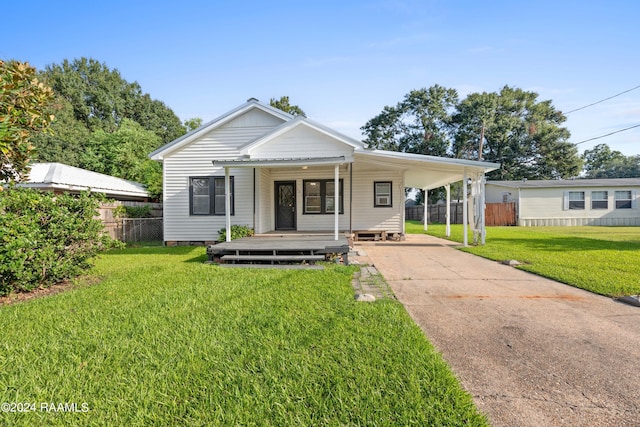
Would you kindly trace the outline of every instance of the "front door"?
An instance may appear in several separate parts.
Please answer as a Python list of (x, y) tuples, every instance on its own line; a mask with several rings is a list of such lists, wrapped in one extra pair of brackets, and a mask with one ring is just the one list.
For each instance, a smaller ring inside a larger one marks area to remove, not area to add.
[(276, 230), (296, 230), (296, 213), (295, 209), (296, 203), (296, 185), (295, 181), (281, 181), (279, 182), (275, 182), (275, 197), (276, 211), (275, 226)]

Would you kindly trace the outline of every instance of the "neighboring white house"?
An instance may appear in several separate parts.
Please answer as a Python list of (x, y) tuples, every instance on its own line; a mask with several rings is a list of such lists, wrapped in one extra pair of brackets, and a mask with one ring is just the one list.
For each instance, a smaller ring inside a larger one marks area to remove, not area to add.
[(485, 172), (497, 169), (498, 164), (367, 149), (363, 143), (304, 117), (295, 117), (252, 98), (242, 105), (151, 153), (149, 158), (163, 162), (164, 238), (166, 242), (211, 242), (217, 239), (219, 230), (231, 224), (248, 225), (258, 233), (277, 231), (329, 232), (334, 233), (367, 230), (404, 234), (405, 187), (431, 189), (468, 179), (480, 182)]
[(518, 225), (525, 226), (581, 226), (585, 225), (608, 226), (640, 226), (640, 210), (638, 206), (637, 199), (640, 188), (640, 178), (620, 178), (614, 179), (539, 180), (505, 181), (487, 181), (486, 186), (486, 203), (516, 202), (517, 206)]
[(145, 201), (149, 199), (149, 195), (144, 186), (139, 183), (59, 163), (37, 163), (30, 166), (29, 179), (19, 184), (19, 186), (39, 189), (45, 191), (77, 193), (89, 190), (93, 192), (105, 194), (109, 198), (125, 201)]

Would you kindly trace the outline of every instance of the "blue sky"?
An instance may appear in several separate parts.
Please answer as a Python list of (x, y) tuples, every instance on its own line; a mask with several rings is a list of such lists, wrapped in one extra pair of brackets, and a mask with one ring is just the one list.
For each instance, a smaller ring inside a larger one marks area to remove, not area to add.
[[(12, 12), (6, 6), (1, 32), (0, 58), (27, 61), (40, 70), (46, 65), (84, 56), (91, 57), (119, 70), (127, 81), (137, 81), (145, 92), (167, 104), (182, 120), (196, 116), (208, 121), (254, 97), (266, 102), (286, 94), (313, 119), (360, 140), (360, 127), (388, 105), (395, 105), (408, 91), (437, 84), (457, 90), (461, 98), (471, 92), (498, 91), (504, 84), (537, 92), (540, 100), (550, 99), (558, 110), (569, 111), (640, 85), (640, 4), (636, 0), (582, 1), (432, 1), (428, 0), (314, 1), (131, 1), (86, 2), (36, 0), (25, 3), (14, 2)], [(640, 88), (606, 102), (568, 115), (567, 125), (575, 143), (640, 123)], [(640, 154), (640, 127), (578, 146), (580, 152), (602, 142), (627, 155)]]

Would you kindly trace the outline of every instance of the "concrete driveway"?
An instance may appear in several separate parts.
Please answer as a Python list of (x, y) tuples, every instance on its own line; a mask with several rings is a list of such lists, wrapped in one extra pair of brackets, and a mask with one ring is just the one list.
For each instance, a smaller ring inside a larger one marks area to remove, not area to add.
[(453, 249), (451, 242), (424, 235), (409, 235), (405, 242), (358, 243), (357, 248), (362, 249), (389, 284), (399, 300), (448, 362), (481, 411), (486, 414), (494, 426), (640, 426), (640, 309)]

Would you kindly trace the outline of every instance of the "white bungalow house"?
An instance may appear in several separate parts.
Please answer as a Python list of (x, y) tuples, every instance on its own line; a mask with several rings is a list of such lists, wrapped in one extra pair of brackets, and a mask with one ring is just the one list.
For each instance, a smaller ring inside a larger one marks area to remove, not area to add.
[(185, 242), (211, 243), (217, 239), (219, 230), (234, 224), (251, 226), (259, 234), (273, 232), (323, 232), (338, 238), (338, 233), (362, 231), (383, 231), (389, 234), (404, 235), (404, 187), (434, 189), (460, 180), (482, 182), (485, 172), (499, 168), (497, 164), (369, 149), (361, 142), (304, 117), (295, 117), (252, 98), (245, 103), (151, 153), (149, 157), (163, 163), (164, 221), (164, 238), (166, 243)]
[(516, 203), (517, 213), (517, 224), (521, 226), (581, 226), (585, 225), (606, 226), (640, 226), (640, 210), (637, 202), (640, 189), (640, 178), (622, 178), (616, 179), (539, 180), (505, 181), (487, 181), (486, 186), (486, 203)]

